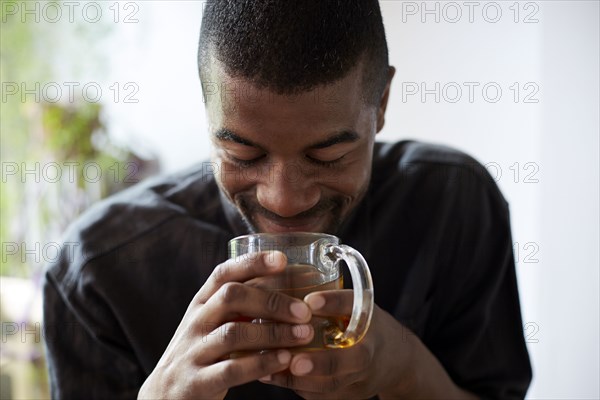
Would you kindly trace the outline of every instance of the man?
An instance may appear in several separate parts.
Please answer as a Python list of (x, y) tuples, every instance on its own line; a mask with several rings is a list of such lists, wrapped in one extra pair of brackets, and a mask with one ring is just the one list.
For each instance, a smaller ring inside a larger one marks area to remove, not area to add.
[[(447, 148), (411, 142), (375, 144), (375, 134), (382, 129), (394, 71), (388, 64), (386, 40), (377, 1), (243, 1), (217, 1), (206, 4), (200, 41), (199, 64), (214, 151), (213, 163), (204, 163), (186, 172), (149, 181), (93, 207), (68, 231), (67, 240), (78, 244), (73, 255), (66, 254), (48, 270), (45, 288), (46, 335), (53, 396), (59, 398), (293, 398), (298, 395), (311, 399), (350, 398), (524, 398), (532, 374), (523, 336), (512, 249), (508, 207), (491, 178), (471, 157)], [(308, 323), (312, 315), (349, 315), (352, 302), (347, 291), (319, 292), (300, 300), (244, 285), (252, 277), (280, 273), (287, 260), (276, 252), (242, 260), (226, 260), (227, 240), (247, 232), (288, 232), (293, 231), (334, 232), (366, 257), (373, 275), (376, 305), (369, 331), (363, 340), (350, 348), (293, 354), (289, 350), (310, 341), (314, 332)], [(273, 320), (278, 324), (258, 326), (260, 335), (243, 335), (248, 325), (240, 316)], [(231, 352), (250, 351), (248, 357), (228, 358)], [(67, 333), (59, 327), (76, 327)]]

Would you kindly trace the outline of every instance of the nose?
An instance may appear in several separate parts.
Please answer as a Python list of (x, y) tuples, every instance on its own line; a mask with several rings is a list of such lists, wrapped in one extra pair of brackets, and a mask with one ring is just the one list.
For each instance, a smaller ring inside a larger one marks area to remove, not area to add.
[(266, 209), (282, 217), (292, 217), (310, 209), (319, 203), (320, 197), (320, 191), (318, 187), (310, 177), (303, 174), (301, 170), (292, 165), (281, 165), (274, 168), (271, 172), (269, 178), (257, 185), (257, 199), (260, 205)]

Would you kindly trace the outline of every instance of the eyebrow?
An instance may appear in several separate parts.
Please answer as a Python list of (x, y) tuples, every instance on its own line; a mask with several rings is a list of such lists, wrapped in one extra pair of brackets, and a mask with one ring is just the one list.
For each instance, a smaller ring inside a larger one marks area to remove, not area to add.
[(241, 137), (233, 132), (225, 128), (221, 128), (215, 132), (215, 136), (218, 140), (225, 141), (229, 141), (248, 146), (259, 147), (258, 145), (246, 139)]
[[(308, 146), (308, 149), (322, 149), (341, 143), (356, 142), (361, 137), (355, 131), (349, 130), (344, 130), (337, 133), (320, 142)], [(215, 136), (218, 140), (225, 141), (229, 141), (243, 145), (261, 148), (259, 145), (249, 140), (244, 138), (225, 128), (221, 128), (215, 132)]]
[(353, 142), (357, 141), (360, 137), (355, 131), (349, 130), (344, 130), (340, 132), (335, 134), (334, 134), (325, 140), (314, 144), (307, 147), (310, 149), (321, 149), (335, 145), (341, 143)]

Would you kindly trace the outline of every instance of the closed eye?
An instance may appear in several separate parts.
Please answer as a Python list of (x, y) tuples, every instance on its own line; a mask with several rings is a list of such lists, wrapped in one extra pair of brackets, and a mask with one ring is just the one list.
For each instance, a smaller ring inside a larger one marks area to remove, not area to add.
[(336, 159), (330, 160), (321, 160), (307, 155), (306, 157), (314, 164), (326, 167), (333, 167), (337, 165), (345, 156), (345, 155), (342, 156)]
[(267, 155), (262, 155), (258, 157), (251, 159), (241, 159), (228, 154), (228, 158), (234, 163), (241, 167), (248, 167), (253, 165), (265, 157)]

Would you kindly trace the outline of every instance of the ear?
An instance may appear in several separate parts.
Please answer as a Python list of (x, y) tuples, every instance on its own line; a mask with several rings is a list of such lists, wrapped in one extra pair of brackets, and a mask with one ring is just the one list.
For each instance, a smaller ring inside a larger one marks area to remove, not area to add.
[(388, 73), (388, 80), (377, 111), (377, 128), (376, 132), (379, 133), (382, 129), (384, 125), (385, 121), (385, 114), (388, 102), (391, 84), (393, 78), (395, 74), (395, 68), (390, 65)]

